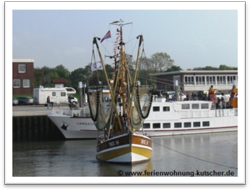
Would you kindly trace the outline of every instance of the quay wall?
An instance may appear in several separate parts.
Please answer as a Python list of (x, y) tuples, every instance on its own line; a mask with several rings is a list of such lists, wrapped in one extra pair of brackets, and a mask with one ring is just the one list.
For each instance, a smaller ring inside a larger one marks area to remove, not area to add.
[(13, 124), (12, 129), (13, 141), (32, 141), (43, 140), (47, 141), (54, 140), (62, 140), (66, 139), (64, 137), (59, 130), (54, 124), (47, 116), (48, 115), (36, 115), (34, 116), (30, 115), (26, 115), (28, 116), (13, 116)]

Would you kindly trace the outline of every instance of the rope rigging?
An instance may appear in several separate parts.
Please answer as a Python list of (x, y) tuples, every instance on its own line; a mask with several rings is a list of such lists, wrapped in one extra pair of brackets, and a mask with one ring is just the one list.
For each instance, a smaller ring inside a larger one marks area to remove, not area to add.
[(207, 160), (202, 159), (191, 155), (187, 154), (184, 153), (173, 149), (161, 144), (156, 142), (152, 140), (152, 143), (154, 143), (164, 147), (165, 148), (169, 150), (180, 154), (188, 157), (191, 158), (201, 161), (208, 163), (211, 163), (212, 164), (221, 166), (233, 169), (239, 169), (236, 167), (234, 167), (218, 163)]

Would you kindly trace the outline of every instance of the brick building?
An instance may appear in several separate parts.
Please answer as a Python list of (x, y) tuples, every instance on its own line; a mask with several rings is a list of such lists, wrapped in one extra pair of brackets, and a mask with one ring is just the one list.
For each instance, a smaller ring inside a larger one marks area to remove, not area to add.
[(31, 95), (33, 94), (34, 82), (34, 60), (32, 59), (13, 59), (13, 95)]

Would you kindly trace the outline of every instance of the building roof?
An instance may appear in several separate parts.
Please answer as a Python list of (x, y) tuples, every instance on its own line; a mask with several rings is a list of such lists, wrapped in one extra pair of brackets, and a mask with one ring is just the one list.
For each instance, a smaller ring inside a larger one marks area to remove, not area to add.
[(181, 74), (193, 74), (197, 73), (196, 74), (200, 73), (200, 74), (204, 73), (219, 74), (224, 73), (228, 73), (237, 74), (238, 72), (238, 70), (178, 70), (180, 71), (164, 72), (156, 73), (148, 74), (153, 76), (166, 75)]
[(58, 78), (56, 79), (52, 79), (52, 83), (57, 84), (67, 83), (67, 80), (63, 78)]
[(19, 63), (21, 62), (26, 63), (30, 63), (28, 62), (33, 63), (34, 63), (34, 59), (13, 59), (12, 62), (15, 63)]

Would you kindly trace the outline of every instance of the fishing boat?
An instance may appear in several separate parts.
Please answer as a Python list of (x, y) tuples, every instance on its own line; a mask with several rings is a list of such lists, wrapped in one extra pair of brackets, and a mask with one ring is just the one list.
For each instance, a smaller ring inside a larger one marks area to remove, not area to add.
[[(134, 78), (130, 75), (126, 59), (126, 55), (123, 49), (124, 44), (122, 36), (122, 26), (125, 25), (121, 20), (110, 24), (119, 26), (117, 41), (114, 43), (119, 46), (119, 53), (114, 52), (114, 73), (113, 78), (109, 79), (105, 74), (108, 87), (104, 89), (102, 86), (94, 87), (89, 87), (88, 96), (88, 103), (89, 107), (85, 106), (80, 108), (72, 109), (65, 107), (54, 108), (48, 116), (54, 123), (62, 133), (66, 139), (77, 139), (98, 138), (97, 153), (97, 158), (101, 160), (110, 161), (125, 161), (126, 157), (128, 162), (135, 161), (128, 158), (132, 154), (131, 149), (136, 149), (142, 152), (146, 151), (149, 155), (151, 150), (151, 140), (147, 137), (171, 135), (217, 132), (232, 131), (237, 131), (238, 127), (238, 119), (237, 96), (237, 89), (233, 88), (231, 92), (231, 100), (232, 107), (222, 108), (216, 109), (215, 102), (202, 100), (188, 101), (168, 101), (164, 98), (158, 98), (157, 96), (151, 95), (149, 87), (141, 86), (136, 77), (139, 59), (139, 54), (143, 38), (140, 34), (138, 37), (139, 43), (134, 74)], [(100, 59), (99, 63), (104, 69), (104, 73), (106, 73), (105, 68), (98, 45), (98, 38), (94, 38), (93, 43), (97, 48)], [(137, 154), (143, 160), (150, 159), (148, 155), (142, 157)], [(119, 154), (119, 157), (111, 157), (110, 154)], [(109, 37), (109, 33), (102, 39)], [(112, 151), (116, 153), (108, 153)], [(100, 132), (103, 135), (99, 136)]]
[[(120, 163), (127, 163), (131, 164), (150, 160), (152, 152), (152, 143), (150, 138), (142, 134), (137, 133), (142, 126), (145, 118), (149, 115), (150, 107), (152, 99), (152, 90), (147, 86), (140, 86), (139, 82), (137, 82), (137, 77), (139, 58), (141, 51), (141, 46), (143, 42), (143, 36), (139, 35), (137, 38), (139, 42), (135, 67), (132, 76), (128, 63), (125, 51), (124, 52), (123, 27), (129, 23), (125, 23), (121, 20), (110, 23), (111, 25), (118, 26), (113, 57), (114, 61), (113, 66), (114, 70), (112, 78), (108, 78), (101, 52), (100, 51), (98, 42), (101, 38), (95, 37), (93, 39), (93, 56), (95, 56), (95, 49), (97, 50), (100, 60), (97, 62), (100, 63), (103, 70), (110, 95), (110, 99), (105, 97), (104, 93), (103, 86), (88, 87), (88, 101), (91, 118), (95, 124), (97, 130), (101, 133), (98, 137), (96, 158), (102, 161)], [(104, 37), (101, 42), (105, 39), (110, 38), (111, 35), (110, 30)]]

